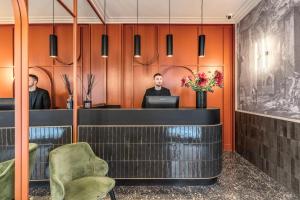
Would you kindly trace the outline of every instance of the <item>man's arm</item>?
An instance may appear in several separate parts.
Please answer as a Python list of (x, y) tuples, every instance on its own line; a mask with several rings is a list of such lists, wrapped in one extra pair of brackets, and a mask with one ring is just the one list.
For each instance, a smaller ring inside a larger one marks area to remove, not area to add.
[(148, 89), (147, 89), (144, 95), (142, 103), (142, 108), (145, 108), (146, 107), (145, 103), (146, 105), (146, 95), (147, 97), (149, 92)]
[(166, 92), (166, 96), (171, 96), (171, 93), (169, 89), (165, 89), (168, 90)]
[(50, 109), (51, 105), (51, 102), (50, 97), (48, 91), (45, 90), (43, 94), (43, 109)]

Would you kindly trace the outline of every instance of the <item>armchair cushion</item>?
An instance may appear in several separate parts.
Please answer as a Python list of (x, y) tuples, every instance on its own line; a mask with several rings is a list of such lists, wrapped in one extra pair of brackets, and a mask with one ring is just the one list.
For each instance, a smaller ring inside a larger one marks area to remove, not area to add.
[[(14, 193), (14, 176), (15, 172), (14, 167), (15, 161), (13, 158), (12, 160), (6, 161), (2, 163), (0, 163), (0, 200), (9, 200), (13, 199)], [(36, 156), (36, 151), (38, 147), (38, 145), (33, 143), (30, 143), (29, 146), (29, 168), (30, 170), (29, 175), (32, 170), (34, 165), (34, 164)]]
[(50, 152), (50, 158), (49, 156), (50, 166), (50, 180), (51, 194), (52, 200), (75, 199), (86, 199), (84, 200), (93, 199), (100, 199), (108, 193), (115, 185), (115, 181), (109, 177), (105, 177), (108, 171), (108, 164), (103, 160), (97, 157), (92, 150), (88, 143), (81, 142), (74, 144), (68, 144), (57, 148)]
[(14, 177), (14, 160), (10, 160), (2, 163), (0, 163), (0, 199), (3, 200), (11, 200), (12, 194), (13, 196), (14, 187), (13, 189)]
[(114, 187), (115, 183), (113, 179), (106, 177), (83, 177), (70, 182), (64, 186), (66, 190), (65, 200), (70, 200), (95, 199), (95, 200), (104, 198), (108, 192), (112, 190)]

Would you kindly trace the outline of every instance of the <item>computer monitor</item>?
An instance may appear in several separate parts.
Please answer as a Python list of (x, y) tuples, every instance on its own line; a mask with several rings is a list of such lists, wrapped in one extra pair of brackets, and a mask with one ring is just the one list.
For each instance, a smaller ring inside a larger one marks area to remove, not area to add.
[(15, 101), (14, 98), (0, 98), (0, 110), (14, 110), (15, 105)]
[(179, 96), (146, 96), (146, 101), (145, 108), (178, 108), (179, 106)]

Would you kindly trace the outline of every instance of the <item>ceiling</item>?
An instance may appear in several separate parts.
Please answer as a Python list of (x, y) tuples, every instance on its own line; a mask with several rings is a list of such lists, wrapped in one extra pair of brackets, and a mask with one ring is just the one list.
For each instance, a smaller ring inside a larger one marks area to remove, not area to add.
[[(244, 16), (258, 4), (262, 0), (204, 0), (204, 23), (217, 24), (231, 23), (236, 23), (241, 20)], [(136, 23), (136, 0), (106, 0), (107, 9), (106, 12), (106, 23)], [(201, 0), (171, 0), (171, 23), (200, 23), (201, 9)], [(139, 23), (168, 23), (168, 12), (169, 0), (139, 0)], [(30, 23), (48, 23), (52, 22), (52, 0), (29, 0), (29, 15)], [(86, 0), (78, 0), (78, 19), (79, 23), (100, 23), (100, 21), (95, 14)], [(11, 0), (0, 0), (0, 24), (10, 24), (14, 22), (12, 9)], [(72, 23), (72, 19), (64, 9), (54, 0), (55, 18), (55, 23)], [(104, 0), (91, 0), (103, 17)], [(72, 9), (73, 0), (62, 0)], [(233, 19), (229, 20), (225, 16), (232, 13)]]

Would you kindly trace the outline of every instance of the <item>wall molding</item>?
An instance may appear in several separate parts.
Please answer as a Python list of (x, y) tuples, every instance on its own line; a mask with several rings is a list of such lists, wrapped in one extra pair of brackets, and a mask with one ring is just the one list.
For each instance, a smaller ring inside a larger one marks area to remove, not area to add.
[[(203, 19), (204, 24), (236, 24), (252, 10), (258, 3), (263, 0), (250, 0), (245, 3), (234, 13), (233, 17), (230, 21), (224, 17), (207, 17)], [(126, 16), (122, 17), (109, 17), (111, 16), (108, 11), (106, 19), (107, 23), (114, 24), (127, 24), (136, 23), (136, 17), (130, 17)], [(201, 22), (201, 17), (172, 17), (172, 24), (197, 24)], [(144, 24), (142, 23), (149, 24), (168, 24), (168, 17), (158, 17), (144, 17), (139, 18), (139, 23)], [(33, 16), (29, 18), (29, 23), (33, 24), (52, 23), (52, 16)], [(78, 17), (78, 23), (83, 24), (102, 24), (97, 17)], [(67, 16), (55, 16), (55, 23), (72, 23), (73, 21), (71, 17)], [(0, 17), (0, 24), (14, 24), (14, 17)], [(99, 1), (92, 0), (92, 1), (102, 17), (103, 17), (104, 13), (102, 6)]]
[(233, 18), (235, 22), (235, 23), (239, 23), (248, 13), (252, 11), (252, 9), (253, 9), (263, 0), (251, 0), (249, 1), (248, 1), (239, 8), (233, 17)]
[(300, 118), (299, 120), (295, 119), (288, 118), (276, 116), (265, 114), (254, 112), (247, 111), (236, 109), (235, 112), (237, 112), (249, 114), (261, 116), (265, 117), (272, 118), (280, 120), (292, 122), (296, 123), (300, 123)]

